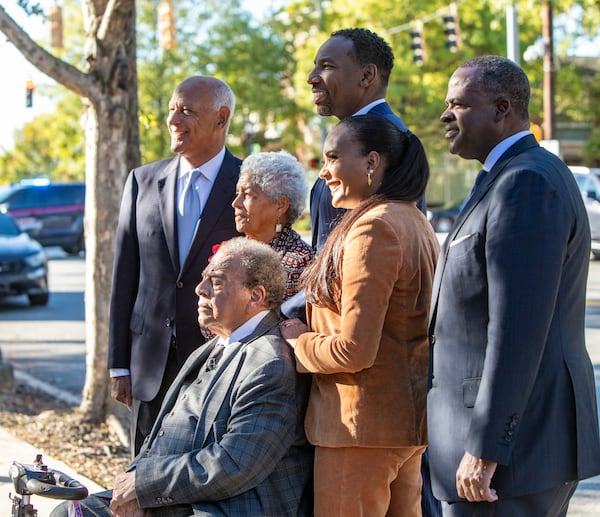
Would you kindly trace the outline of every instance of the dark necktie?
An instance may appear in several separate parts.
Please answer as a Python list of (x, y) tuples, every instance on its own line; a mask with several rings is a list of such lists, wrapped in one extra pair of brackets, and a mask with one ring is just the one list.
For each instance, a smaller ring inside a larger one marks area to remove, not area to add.
[(189, 250), (195, 231), (198, 220), (200, 216), (200, 202), (194, 185), (196, 180), (201, 173), (199, 169), (193, 169), (185, 186), (184, 191), (180, 199), (180, 204), (183, 203), (183, 207), (180, 206), (180, 213), (182, 214), (179, 220), (178, 235), (180, 266), (182, 266)]
[(205, 371), (209, 371), (213, 370), (217, 367), (218, 363), (222, 356), (225, 346), (222, 344), (217, 344), (214, 348), (209, 357), (206, 363)]
[(473, 193), (481, 183), (485, 177), (485, 176), (488, 171), (484, 170), (486, 169), (481, 169), (478, 173), (476, 177), (476, 178), (471, 194), (472, 195)]

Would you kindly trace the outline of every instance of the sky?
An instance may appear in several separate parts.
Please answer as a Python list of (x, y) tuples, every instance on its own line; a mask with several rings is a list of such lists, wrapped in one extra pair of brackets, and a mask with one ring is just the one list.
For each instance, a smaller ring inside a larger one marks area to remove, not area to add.
[[(29, 63), (0, 32), (0, 64), (3, 71), (3, 77), (0, 83), (0, 111), (2, 118), (0, 125), (0, 152), (12, 148), (14, 131), (30, 121), (36, 116), (54, 109), (54, 104), (40, 93), (40, 87), (53, 84), (52, 80)], [(44, 40), (49, 41), (49, 23), (45, 23), (35, 16), (29, 17), (18, 7), (17, 0), (2, 0), (2, 5), (7, 13), (36, 40)], [(281, 5), (283, 1), (269, 0), (242, 0), (257, 17), (276, 5)], [(600, 37), (593, 41), (583, 42), (577, 49), (577, 55), (600, 57)], [(32, 108), (25, 108), (25, 87), (27, 80), (32, 80), (36, 86)], [(46, 11), (49, 6), (55, 4), (57, 0), (37, 0)]]

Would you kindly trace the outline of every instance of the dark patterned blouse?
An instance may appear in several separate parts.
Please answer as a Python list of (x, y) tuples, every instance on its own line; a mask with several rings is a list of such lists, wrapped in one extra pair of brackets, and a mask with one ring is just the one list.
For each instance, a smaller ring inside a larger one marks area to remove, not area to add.
[(299, 291), (298, 282), (301, 274), (313, 258), (314, 254), (312, 249), (290, 225), (286, 225), (279, 234), (278, 234), (268, 243), (281, 256), (281, 263), (286, 273), (287, 277), (286, 286), (284, 294), (284, 300), (288, 299)]

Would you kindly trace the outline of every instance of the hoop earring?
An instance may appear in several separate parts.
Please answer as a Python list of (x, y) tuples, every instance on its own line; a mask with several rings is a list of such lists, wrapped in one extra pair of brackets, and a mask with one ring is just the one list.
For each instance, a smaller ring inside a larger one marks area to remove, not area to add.
[(367, 181), (369, 188), (372, 184), (372, 181), (373, 169), (369, 168), (367, 171)]

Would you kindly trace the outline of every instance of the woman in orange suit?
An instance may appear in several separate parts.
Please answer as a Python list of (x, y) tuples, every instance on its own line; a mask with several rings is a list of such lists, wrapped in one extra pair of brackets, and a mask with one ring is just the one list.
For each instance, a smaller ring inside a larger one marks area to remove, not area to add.
[(319, 256), (304, 272), (303, 283), (306, 290), (308, 328), (297, 319), (282, 322), (282, 332), (294, 348), (298, 371), (313, 373), (312, 388), (305, 421), (307, 436), (315, 446), (315, 517), (390, 516), (420, 516), (421, 481), (420, 470), (421, 458), (426, 446), (426, 398), (428, 367), (427, 327), (434, 271), (439, 249), (436, 237), (426, 218), (416, 207), (416, 202), (424, 193), (429, 174), (427, 159), (421, 143), (412, 133), (398, 129), (394, 124), (376, 114), (345, 118), (329, 133), (324, 145), (324, 165), (320, 174), (332, 192), (333, 206), (350, 209), (332, 232)]

